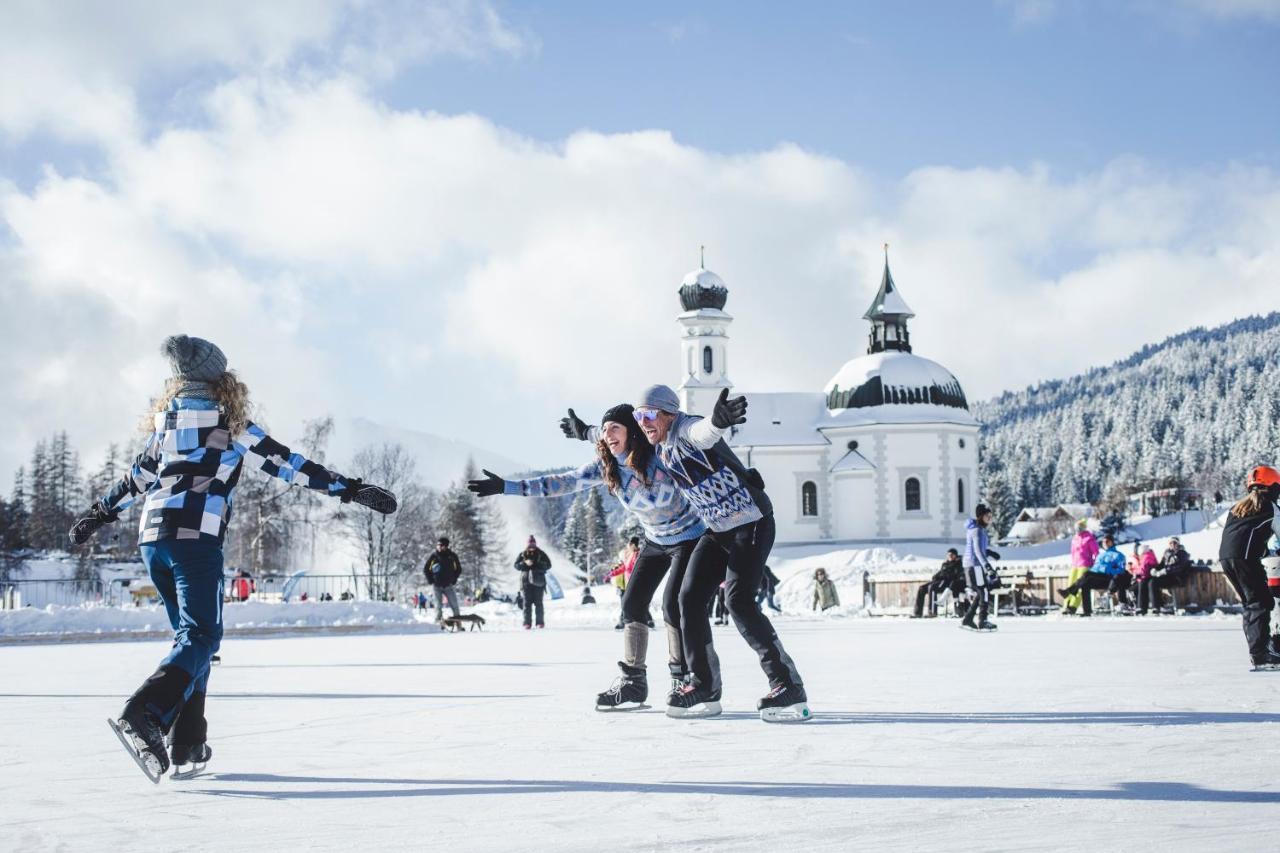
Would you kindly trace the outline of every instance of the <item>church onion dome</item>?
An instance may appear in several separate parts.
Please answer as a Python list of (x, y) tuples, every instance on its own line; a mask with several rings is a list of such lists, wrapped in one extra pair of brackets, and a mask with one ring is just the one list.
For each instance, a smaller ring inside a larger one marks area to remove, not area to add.
[(929, 405), (968, 410), (966, 397), (957, 379), (943, 366), (931, 360), (903, 351), (888, 350), (858, 357), (846, 363), (827, 385), (825, 391), (828, 410), (834, 413), (840, 410), (867, 408), (888, 405)]
[(682, 281), (679, 291), (680, 301), (685, 312), (703, 309), (723, 310), (727, 301), (728, 290), (722, 279), (716, 274), (704, 268), (700, 268), (687, 274)]

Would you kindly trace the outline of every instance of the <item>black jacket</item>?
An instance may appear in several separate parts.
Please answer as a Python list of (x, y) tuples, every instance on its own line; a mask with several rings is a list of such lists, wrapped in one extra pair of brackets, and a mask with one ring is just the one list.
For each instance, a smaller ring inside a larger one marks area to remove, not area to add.
[[(551, 569), (551, 562), (547, 554), (539, 548), (525, 550), (518, 554), (514, 562), (515, 570), (522, 572), (522, 582), (527, 585), (540, 586), (545, 586), (545, 573)], [(532, 558), (533, 566), (525, 565), (526, 558)]]
[(941, 568), (937, 571), (930, 582), (940, 587), (965, 586), (965, 578), (962, 560), (958, 557), (943, 562)]
[(1245, 560), (1253, 562), (1259, 561), (1266, 553), (1267, 543), (1272, 534), (1277, 511), (1274, 501), (1269, 498), (1264, 498), (1262, 512), (1241, 518), (1229, 513), (1223, 531), (1219, 554), (1220, 560)]
[(424, 574), (427, 580), (435, 586), (449, 587), (455, 584), (462, 574), (460, 561), (455, 552), (447, 548), (443, 551), (436, 551), (431, 554), (424, 566)]
[(1191, 560), (1186, 550), (1180, 547), (1175, 549), (1166, 549), (1161, 560), (1160, 568), (1168, 576), (1181, 576), (1189, 572), (1192, 568)]

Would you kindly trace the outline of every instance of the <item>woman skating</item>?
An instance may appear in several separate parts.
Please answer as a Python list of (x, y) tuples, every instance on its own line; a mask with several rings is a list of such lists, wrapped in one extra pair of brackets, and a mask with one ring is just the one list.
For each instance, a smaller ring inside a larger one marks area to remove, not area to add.
[(1274, 532), (1280, 535), (1280, 471), (1265, 465), (1252, 468), (1247, 481), (1247, 495), (1233, 506), (1228, 515), (1221, 539), (1219, 556), (1224, 573), (1239, 597), (1243, 608), (1243, 626), (1253, 671), (1280, 670), (1280, 658), (1270, 636), (1270, 614), (1274, 601), (1261, 560), (1266, 553), (1268, 540)]
[[(597, 710), (629, 710), (642, 706), (648, 695), (646, 662), (649, 630), (649, 605), (664, 576), (668, 577), (662, 605), (667, 634), (669, 668), (673, 686), (684, 684), (686, 673), (678, 595), (693, 548), (707, 528), (661, 464), (636, 423), (631, 405), (622, 404), (607, 411), (602, 418), (596, 459), (572, 472), (510, 482), (485, 470), (486, 479), (471, 481), (469, 489), (482, 497), (500, 494), (540, 497), (556, 497), (604, 485), (641, 524), (645, 536), (622, 597), (623, 661), (618, 662), (622, 673), (610, 689), (597, 696)], [(586, 437), (589, 429), (573, 415), (571, 428)]]
[(100, 526), (116, 521), (120, 511), (144, 496), (139, 537), (142, 558), (165, 606), (174, 634), (174, 645), (157, 670), (135, 692), (112, 725), (148, 776), (156, 783), (173, 763), (176, 776), (186, 764), (202, 765), (211, 757), (204, 714), (210, 662), (222, 638), (223, 541), (230, 515), (233, 493), (245, 462), (275, 477), (386, 513), (396, 510), (396, 499), (390, 492), (337, 474), (290, 451), (249, 420), (248, 390), (228, 368), (221, 349), (202, 339), (183, 335), (167, 338), (162, 348), (174, 371), (156, 405), (152, 433), (130, 470), (70, 529), (71, 542), (82, 545)]

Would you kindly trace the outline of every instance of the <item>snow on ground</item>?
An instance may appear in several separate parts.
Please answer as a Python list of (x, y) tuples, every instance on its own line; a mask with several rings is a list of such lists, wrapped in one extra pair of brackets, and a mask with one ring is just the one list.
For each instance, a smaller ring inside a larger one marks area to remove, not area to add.
[[(753, 702), (766, 688), (753, 655), (732, 628), (716, 630), (725, 673), (725, 715), (707, 721), (673, 721), (658, 711), (597, 714), (591, 700), (611, 680), (621, 639), (611, 630), (240, 639), (227, 642), (212, 681), (209, 715), (215, 758), (204, 778), (153, 786), (143, 778), (103, 723), (165, 652), (165, 642), (0, 647), (0, 716), (10, 734), (0, 755), (0, 850), (192, 849), (197, 850), (365, 849), (730, 851), (959, 850), (1257, 850), (1271, 846), (1280, 817), (1280, 783), (1260, 746), (1280, 737), (1280, 674), (1249, 674), (1237, 619), (1093, 619), (1006, 619), (993, 637), (961, 633), (953, 620), (778, 620), (780, 632), (805, 677), (816, 716), (809, 724), (773, 727), (757, 720)], [(655, 635), (651, 668), (659, 691), (661, 641)]]
[[(223, 611), (224, 628), (229, 632), (269, 628), (389, 628), (435, 630), (434, 626), (423, 624), (407, 606), (380, 602), (317, 602), (265, 603), (251, 602), (225, 604)], [(114, 607), (91, 605), (64, 607), (52, 605), (44, 608), (26, 608), (0, 612), (0, 639), (37, 635), (100, 635), (105, 638), (126, 637), (130, 634), (171, 630), (164, 608), (159, 605), (140, 607)]]

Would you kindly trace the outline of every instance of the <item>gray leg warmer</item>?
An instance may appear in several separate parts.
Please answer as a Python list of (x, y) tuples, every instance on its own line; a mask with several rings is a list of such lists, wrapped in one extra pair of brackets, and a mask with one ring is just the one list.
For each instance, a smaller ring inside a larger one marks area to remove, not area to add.
[(647, 652), (649, 629), (643, 622), (628, 622), (623, 630), (624, 650), (624, 661), (629, 666), (641, 668), (645, 667)]

